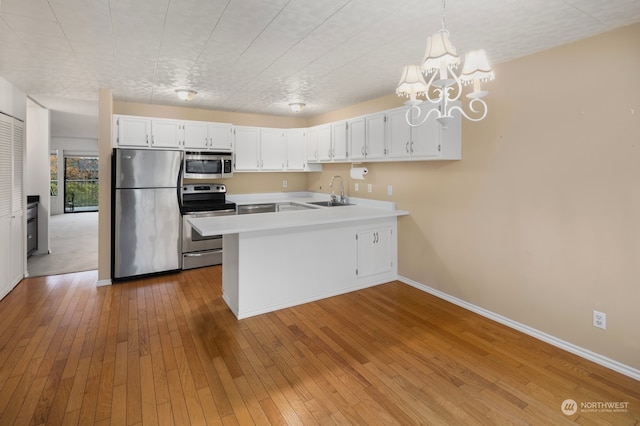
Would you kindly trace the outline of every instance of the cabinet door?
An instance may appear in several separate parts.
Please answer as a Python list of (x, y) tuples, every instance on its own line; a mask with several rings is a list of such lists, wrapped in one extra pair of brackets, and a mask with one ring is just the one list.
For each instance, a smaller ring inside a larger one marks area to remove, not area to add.
[(283, 131), (279, 129), (261, 129), (260, 138), (260, 157), (261, 159), (260, 166), (262, 170), (283, 170), (285, 165), (285, 149)]
[(392, 231), (390, 227), (382, 227), (376, 229), (362, 230), (357, 233), (357, 272), (358, 278), (384, 273), (391, 271), (393, 267), (392, 260), (392, 246), (391, 241)]
[(346, 160), (348, 156), (347, 131), (347, 122), (341, 122), (332, 124), (332, 160)]
[(128, 116), (118, 116), (116, 119), (116, 125), (117, 131), (116, 142), (119, 147), (148, 147), (150, 144), (150, 119), (142, 117)]
[[(419, 126), (412, 128), (412, 140), (410, 146), (411, 155), (415, 157), (436, 157), (440, 155), (440, 142), (439, 137), (440, 125), (436, 120), (436, 115), (432, 114), (425, 122)], [(420, 123), (424, 118), (433, 108), (438, 108), (434, 105), (427, 102), (419, 105), (421, 112), (420, 117), (413, 120)]]
[(317, 141), (318, 161), (330, 161), (332, 158), (332, 129), (330, 125), (326, 125), (317, 128)]
[(208, 133), (208, 126), (206, 122), (186, 122), (184, 125), (184, 147), (187, 149), (195, 149), (199, 150), (207, 148), (209, 144)]
[(227, 151), (232, 149), (232, 140), (231, 135), (232, 131), (232, 127), (230, 124), (220, 123), (208, 123), (207, 128), (208, 128), (209, 146), (211, 149), (218, 150), (222, 150)]
[(350, 159), (354, 160), (363, 159), (366, 157), (366, 134), (365, 117), (348, 121), (348, 132)]
[(285, 135), (286, 155), (286, 161), (285, 168), (288, 170), (305, 170), (305, 129), (286, 129), (284, 135)]
[(259, 170), (259, 153), (260, 129), (249, 127), (237, 127), (234, 129), (235, 143), (234, 142), (235, 148), (234, 152), (235, 156), (235, 169), (239, 171), (254, 171)]
[(410, 156), (411, 128), (406, 120), (406, 114), (407, 108), (402, 108), (395, 109), (387, 112), (387, 157), (392, 158), (401, 158)]
[(310, 163), (314, 163), (318, 161), (318, 127), (314, 127), (307, 129), (306, 152), (306, 160)]
[(365, 153), (367, 159), (384, 158), (386, 155), (386, 114), (377, 114), (365, 117), (366, 127), (366, 142)]
[(176, 120), (152, 120), (151, 125), (152, 136), (151, 141), (151, 146), (161, 148), (180, 148), (182, 141), (182, 137), (181, 122)]

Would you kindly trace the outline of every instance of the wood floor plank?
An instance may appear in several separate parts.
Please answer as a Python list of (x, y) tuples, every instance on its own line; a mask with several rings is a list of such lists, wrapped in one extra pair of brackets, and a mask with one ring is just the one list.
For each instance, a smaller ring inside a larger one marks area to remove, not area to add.
[[(0, 424), (85, 424), (92, 425), (203, 424), (216, 425), (285, 424), (557, 424), (640, 425), (640, 383), (403, 284), (394, 282), (238, 321), (222, 300), (221, 267), (217, 266), (96, 287), (96, 271), (26, 279), (0, 303)], [(580, 410), (570, 417), (561, 412), (561, 403), (567, 398), (577, 401), (627, 402), (628, 409), (615, 412)]]

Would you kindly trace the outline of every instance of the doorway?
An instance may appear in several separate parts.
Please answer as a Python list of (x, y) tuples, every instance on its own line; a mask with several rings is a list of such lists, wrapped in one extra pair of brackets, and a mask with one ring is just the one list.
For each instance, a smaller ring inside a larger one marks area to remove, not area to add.
[(98, 176), (98, 156), (64, 156), (64, 213), (91, 212), (98, 212), (98, 189), (99, 185)]

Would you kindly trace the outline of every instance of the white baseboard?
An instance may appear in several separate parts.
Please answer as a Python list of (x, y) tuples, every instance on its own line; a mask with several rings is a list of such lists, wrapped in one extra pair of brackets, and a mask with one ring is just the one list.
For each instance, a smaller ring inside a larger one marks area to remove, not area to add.
[(440, 291), (402, 276), (398, 276), (399, 281), (473, 312), (502, 324), (545, 342), (574, 354), (632, 378), (640, 381), (640, 370), (621, 363), (617, 361), (560, 339), (556, 337), (492, 312)]
[(111, 279), (106, 279), (104, 280), (98, 280), (96, 284), (96, 287), (104, 286), (109, 285), (113, 284), (112, 283)]

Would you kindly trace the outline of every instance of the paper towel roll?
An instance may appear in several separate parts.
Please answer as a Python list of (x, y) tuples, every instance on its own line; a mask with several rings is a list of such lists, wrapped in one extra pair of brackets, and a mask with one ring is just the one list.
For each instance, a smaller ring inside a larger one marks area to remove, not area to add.
[(351, 179), (363, 180), (367, 174), (368, 173), (368, 169), (364, 167), (360, 167), (358, 168), (351, 168), (350, 175)]

